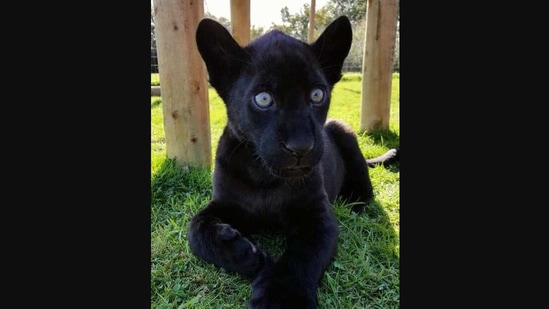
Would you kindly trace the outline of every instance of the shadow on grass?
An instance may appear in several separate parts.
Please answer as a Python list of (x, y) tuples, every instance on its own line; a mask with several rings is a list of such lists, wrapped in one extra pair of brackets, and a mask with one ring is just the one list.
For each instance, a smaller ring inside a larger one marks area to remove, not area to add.
[[(372, 131), (360, 133), (369, 137), (373, 140), (374, 144), (385, 147), (389, 149), (398, 149), (400, 157), (400, 136), (395, 132), (391, 130), (372, 130)], [(393, 163), (385, 167), (390, 171), (395, 172), (399, 171), (400, 165), (399, 158)]]
[(197, 195), (206, 197), (210, 197), (212, 192), (211, 181), (211, 173), (208, 169), (191, 168), (186, 172), (174, 159), (165, 159), (151, 180), (151, 202), (153, 207), (157, 206), (161, 207), (169, 203), (174, 201), (183, 203), (186, 198), (193, 195)]
[(151, 179), (151, 308), (177, 308), (196, 298), (204, 288), (203, 278), (208, 272), (213, 273), (212, 267), (204, 270), (208, 265), (199, 261), (190, 254), (186, 237), (189, 221), (196, 212), (208, 202), (211, 197), (211, 174), (209, 170), (192, 168), (186, 171), (173, 159), (165, 159), (160, 165)]
[[(337, 254), (324, 275), (319, 286), (319, 302), (325, 304), (327, 308), (350, 308), (351, 303), (353, 308), (399, 308), (400, 296), (400, 273), (399, 238), (395, 225), (391, 220), (390, 212), (394, 212), (394, 202), (388, 201), (381, 197), (374, 196), (373, 200), (369, 203), (363, 213), (358, 214), (351, 211), (352, 204), (338, 198), (334, 204), (334, 209), (340, 228)], [(377, 188), (378, 192), (385, 189)]]
[(385, 275), (371, 283), (371, 288), (368, 297), (374, 299), (385, 307), (389, 304), (398, 308), (400, 297), (400, 271), (399, 242), (399, 238), (384, 206), (380, 203), (378, 199), (374, 199), (367, 208), (365, 214), (371, 220), (375, 221), (374, 227), (370, 232), (377, 236), (378, 241), (371, 244), (369, 250), (370, 254), (375, 257), (379, 257), (378, 263), (381, 265), (377, 267)]
[[(212, 192), (211, 171), (203, 169), (191, 169), (184, 171), (175, 160), (165, 159), (151, 180), (151, 306), (156, 308), (165, 307), (173, 308), (200, 299), (205, 305), (215, 307), (215, 302), (223, 301), (235, 306), (241, 306), (249, 296), (251, 287), (249, 281), (235, 274), (227, 272), (192, 255), (189, 249), (185, 234), (191, 217), (209, 202)], [(338, 246), (342, 247), (341, 252), (345, 252), (345, 259), (336, 258), (327, 271), (331, 275), (324, 275), (319, 287), (319, 301), (327, 305), (339, 302), (344, 307), (350, 303), (371, 303), (373, 307), (398, 307), (399, 295), (399, 258), (397, 253), (398, 237), (382, 202), (375, 197), (363, 214), (351, 214), (351, 205), (342, 203), (334, 206), (337, 218), (343, 227)], [(270, 253), (276, 258), (282, 254), (285, 246), (284, 236), (261, 233), (253, 236), (259, 247)], [(348, 287), (349, 283), (358, 279), (362, 280), (359, 286)], [(382, 134), (391, 134), (379, 132), (371, 134), (381, 139)], [(372, 265), (366, 270), (362, 270), (363, 265)], [(208, 295), (204, 295), (205, 287), (209, 290)], [(365, 257), (359, 253), (367, 252)], [(358, 273), (362, 273), (361, 277), (356, 277)], [(334, 281), (337, 290), (333, 290)], [(351, 248), (345, 248), (348, 244)]]
[(400, 135), (391, 130), (373, 130), (371, 131), (363, 133), (365, 134), (371, 138), (374, 142), (376, 144), (389, 148), (389, 149), (394, 148), (399, 148), (400, 144)]
[(204, 169), (192, 168), (186, 171), (173, 159), (165, 159), (151, 180), (151, 231), (160, 230), (171, 221), (180, 223), (179, 228), (181, 233), (186, 233), (187, 226), (188, 222), (197, 210), (206, 204), (211, 197), (212, 188), (211, 183), (211, 174), (209, 170)]

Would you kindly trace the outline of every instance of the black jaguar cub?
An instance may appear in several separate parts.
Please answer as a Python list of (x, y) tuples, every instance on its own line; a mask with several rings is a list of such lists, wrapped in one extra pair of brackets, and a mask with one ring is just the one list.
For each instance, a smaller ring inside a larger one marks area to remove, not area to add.
[[(338, 195), (353, 201), (362, 202), (352, 210), (361, 212), (372, 198), (372, 188), (368, 172), (368, 164), (387, 162), (397, 157), (397, 151), (393, 149), (382, 156), (365, 161), (352, 129), (343, 123), (327, 119), (332, 87), (340, 80), (342, 64), (350, 49), (352, 38), (352, 30), (348, 19), (342, 16), (331, 23), (314, 43), (308, 45), (275, 29), (242, 48), (222, 25), (210, 19), (204, 19), (197, 25), (196, 40), (199, 51), (207, 67), (210, 83), (225, 102), (228, 120), (217, 149), (213, 179), (213, 198), (191, 221), (187, 239), (193, 251), (200, 258), (253, 279), (249, 308), (317, 308), (317, 284), (335, 254), (339, 228), (330, 205)], [(249, 236), (261, 230), (280, 231), (286, 238), (286, 249), (277, 262), (255, 245)]]

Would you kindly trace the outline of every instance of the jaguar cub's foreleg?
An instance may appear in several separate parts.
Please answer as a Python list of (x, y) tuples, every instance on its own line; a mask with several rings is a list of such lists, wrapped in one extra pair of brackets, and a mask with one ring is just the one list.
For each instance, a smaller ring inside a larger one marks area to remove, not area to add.
[(286, 250), (277, 262), (264, 268), (252, 283), (252, 294), (247, 309), (279, 308), (284, 309), (312, 309), (317, 308), (317, 291), (319, 281), (327, 267), (331, 262), (335, 254), (339, 231), (337, 223), (327, 199), (319, 207), (311, 206), (305, 207), (300, 211), (296, 211), (297, 215), (292, 215), (288, 221), (288, 234), (286, 240)]
[(188, 232), (188, 240), (191, 248), (195, 255), (211, 263), (224, 268), (228, 271), (236, 272), (250, 278), (254, 278), (266, 265), (270, 265), (274, 262), (267, 256), (265, 252), (256, 247), (249, 239), (244, 236), (235, 228), (239, 225), (229, 217), (238, 216), (242, 211), (237, 207), (232, 207), (228, 205), (223, 205), (212, 201), (207, 206), (194, 216), (190, 224), (190, 228)]

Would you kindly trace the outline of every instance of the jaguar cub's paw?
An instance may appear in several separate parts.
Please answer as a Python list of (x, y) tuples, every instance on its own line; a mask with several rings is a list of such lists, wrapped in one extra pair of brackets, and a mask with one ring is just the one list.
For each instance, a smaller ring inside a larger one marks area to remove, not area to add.
[(242, 254), (246, 255), (250, 253), (254, 254), (258, 252), (258, 250), (254, 244), (245, 237), (241, 236), (240, 232), (232, 227), (228, 224), (216, 224), (217, 236), (224, 244), (232, 247)]
[(265, 252), (259, 249), (248, 239), (242, 236), (239, 231), (233, 228), (229, 224), (216, 224), (216, 235), (219, 242), (219, 248), (221, 248), (218, 253), (224, 261), (222, 266), (229, 271), (234, 271), (249, 277), (254, 278), (264, 266), (272, 264), (273, 262), (267, 255)]
[(285, 291), (288, 293), (281, 293), (278, 291), (272, 291), (272, 288), (271, 291), (265, 291), (263, 296), (256, 295), (250, 299), (248, 305), (248, 309), (316, 309), (317, 307), (316, 301), (305, 294), (300, 294), (293, 291)]
[(272, 269), (266, 269), (259, 274), (252, 284), (252, 295), (248, 304), (248, 309), (313, 309), (317, 307), (315, 288), (308, 288), (298, 285), (296, 281), (287, 276), (283, 277), (288, 280), (280, 280), (283, 278), (273, 278)]

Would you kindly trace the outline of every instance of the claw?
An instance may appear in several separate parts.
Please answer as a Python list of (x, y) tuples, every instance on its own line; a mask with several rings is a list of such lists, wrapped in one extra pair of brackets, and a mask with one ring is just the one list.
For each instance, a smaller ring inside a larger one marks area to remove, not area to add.
[(226, 224), (217, 224), (217, 233), (220, 238), (224, 240), (230, 240), (240, 235), (240, 234), (237, 230), (233, 229), (230, 225)]

